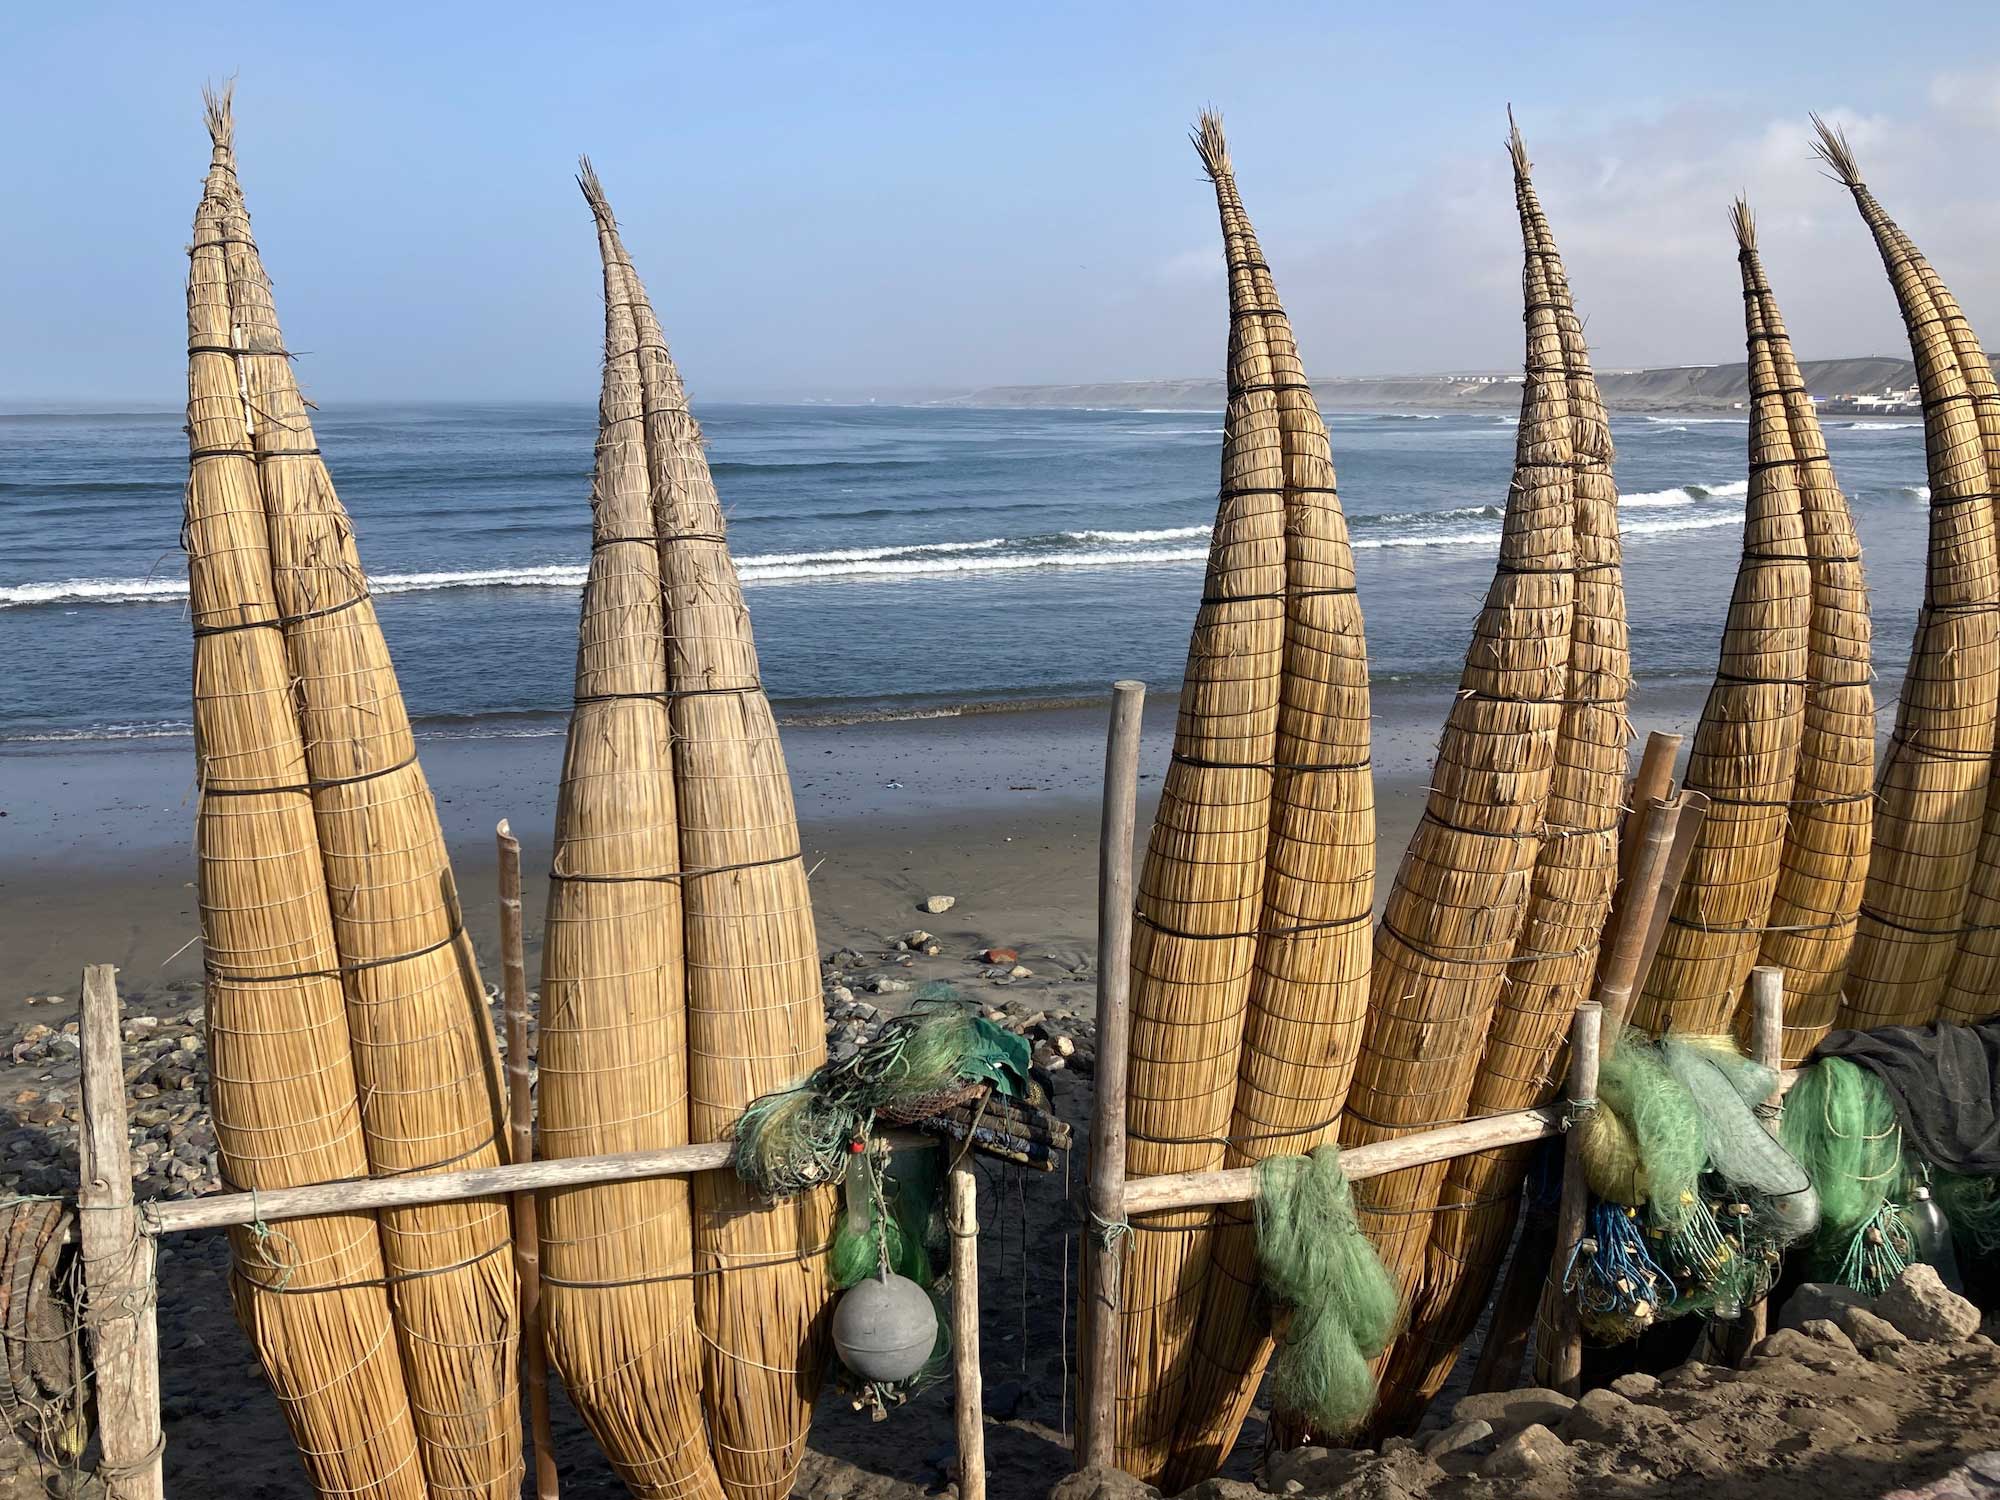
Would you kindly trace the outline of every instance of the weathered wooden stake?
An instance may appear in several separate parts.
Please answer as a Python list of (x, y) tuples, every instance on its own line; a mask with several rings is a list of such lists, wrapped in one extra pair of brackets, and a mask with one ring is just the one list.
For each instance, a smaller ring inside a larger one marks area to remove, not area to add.
[[(1550, 1347), (1537, 1363), (1545, 1368), (1544, 1384), (1573, 1396), (1579, 1390), (1581, 1369), (1581, 1332), (1575, 1302), (1563, 1290), (1571, 1259), (1584, 1235), (1588, 1199), (1581, 1153), (1582, 1132), (1572, 1127), (1566, 1139), (1565, 1160), (1554, 1253), (1544, 1291), (1544, 1326), (1550, 1333)], [(1595, 1107), (1603, 1010), (1594, 1000), (1580, 1007), (1572, 1024), (1568, 1094), (1571, 1106)]]
[(980, 1362), (978, 1224), (975, 1175), (965, 1167), (956, 1167), (949, 1173), (947, 1223), (951, 1238), (952, 1293), (951, 1298), (957, 1461), (957, 1493), (960, 1500), (986, 1500), (986, 1471), (983, 1423), (983, 1380)]
[[(525, 967), (520, 843), (512, 835), (508, 819), (497, 824), (499, 904), (509, 1091), (510, 1162), (520, 1164), (533, 1161), (533, 1122), (529, 1033), (528, 990)], [(511, 1197), (515, 1263), (519, 1289), (521, 1376), (528, 1395), (537, 1500), (559, 1500), (559, 1482), (554, 1460), (549, 1408), (547, 1360), (542, 1328), (536, 1200), (532, 1193), (518, 1192)]]
[[(1756, 1061), (1778, 1074), (1783, 1068), (1783, 1018), (1784, 998), (1783, 969), (1777, 966), (1759, 965), (1750, 972), (1747, 991), (1751, 1012), (1751, 1052)], [(1760, 1298), (1745, 1309), (1745, 1349), (1761, 1341), (1768, 1327), (1768, 1298)], [(1783, 1094), (1781, 1086), (1774, 1086), (1763, 1111), (1766, 1130), (1775, 1136), (1778, 1132)]]
[(142, 1230), (134, 1207), (121, 1038), (121, 1019), (115, 966), (94, 964), (84, 970), (80, 1022), (83, 1121), (79, 1139), (79, 1233), (84, 1284), (84, 1315), (92, 1353), (101, 1461), (98, 1475), (110, 1500), (162, 1500), (163, 1456), (154, 1242)]
[(1674, 891), (1665, 884), (1685, 799), (1653, 800), (1642, 809), (1638, 845), (1630, 853), (1627, 876), (1620, 890), (1618, 905), (1607, 924), (1593, 996), (1604, 1008), (1606, 1021), (1614, 1035), (1630, 1011), (1647, 954), (1646, 945), (1656, 911), (1671, 904)]
[(1106, 752), (1100, 844), (1097, 978), (1097, 1058), (1089, 1159), (1089, 1217), (1085, 1255), (1087, 1309), (1076, 1459), (1079, 1468), (1110, 1467), (1115, 1463), (1117, 1399), (1121, 1381), (1122, 1240), (1126, 1232), (1125, 1173), (1131, 919), (1134, 898), (1133, 853), (1144, 684), (1134, 680), (1114, 683)]

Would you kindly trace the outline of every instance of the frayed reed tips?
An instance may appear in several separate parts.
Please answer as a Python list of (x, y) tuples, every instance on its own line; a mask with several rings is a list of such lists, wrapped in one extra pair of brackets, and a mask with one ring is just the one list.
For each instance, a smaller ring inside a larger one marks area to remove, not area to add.
[(1732, 203), (1729, 214), (1731, 226), (1741, 251), (1754, 254), (1757, 249), (1754, 216), (1744, 197), (1739, 196)]
[(1220, 113), (1209, 107), (1201, 112), (1195, 129), (1191, 131), (1189, 137), (1201, 158), (1207, 175), (1214, 181), (1234, 174), (1222, 128)]
[(222, 84), (219, 90), (214, 85), (205, 85), (203, 89), (204, 116), (207, 130), (214, 146), (226, 148), (233, 145), (233, 121), (232, 104), (235, 79), (233, 75)]
[(587, 154), (579, 157), (579, 165), (576, 180), (594, 214), (599, 220), (609, 224), (614, 218), (606, 194)]
[(1508, 147), (1515, 177), (1519, 181), (1528, 180), (1532, 170), (1532, 164), (1528, 157), (1523, 140), (1510, 105), (1507, 108), (1509, 127)]
[(1809, 116), (1818, 138), (1813, 145), (1814, 154), (1832, 169), (1838, 180), (1850, 188), (1857, 188), (1863, 185), (1858, 166), (1843, 130), (1830, 124), (1816, 113)]

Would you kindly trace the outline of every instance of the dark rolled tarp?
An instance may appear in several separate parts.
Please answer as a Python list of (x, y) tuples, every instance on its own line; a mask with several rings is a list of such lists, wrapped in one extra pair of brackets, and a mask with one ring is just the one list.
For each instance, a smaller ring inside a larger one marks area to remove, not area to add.
[(1813, 1058), (1840, 1057), (1869, 1069), (1884, 1082), (1905, 1135), (1906, 1144), (1934, 1166), (1955, 1173), (1977, 1176), (2000, 1176), (2000, 1021), (1967, 1026), (1938, 1023), (1926, 1026), (1831, 1031), (1816, 1049)]

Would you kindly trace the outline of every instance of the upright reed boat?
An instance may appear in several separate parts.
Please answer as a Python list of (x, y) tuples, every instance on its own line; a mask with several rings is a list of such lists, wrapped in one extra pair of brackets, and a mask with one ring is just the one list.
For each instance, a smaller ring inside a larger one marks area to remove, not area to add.
[[(600, 185), (586, 160), (579, 180), (595, 219), (604, 281), (604, 364), (592, 502), (590, 565), (582, 596), (575, 694), (558, 808), (543, 955), (538, 1130), (541, 1155), (555, 1157), (664, 1149), (689, 1140), (687, 1029), (680, 849), (670, 721), (665, 610), (649, 460), (664, 415), (646, 411), (641, 360), (658, 361), (664, 351), (642, 347), (636, 309), (646, 299)], [(547, 1338), (566, 1392), (633, 1494), (664, 1500), (718, 1500), (723, 1492), (701, 1413), (702, 1346), (696, 1325), (689, 1180), (678, 1176), (543, 1192), (538, 1205)]]
[[(1570, 433), (1574, 595), (1565, 698), (1527, 914), (1499, 996), (1465, 1114), (1482, 1117), (1539, 1105), (1555, 1095), (1556, 1064), (1572, 1014), (1589, 990), (1617, 877), (1629, 725), (1630, 665), (1611, 433), (1562, 261), (1533, 185), (1525, 146), (1514, 128), (1509, 146), (1530, 282), (1543, 287), (1559, 333)], [(1406, 1326), (1381, 1372), (1377, 1430), (1402, 1428), (1414, 1421), (1445, 1381), (1490, 1294), (1511, 1242), (1531, 1146), (1478, 1153), (1447, 1164), (1420, 1279), (1412, 1295)]]
[[(1205, 119), (1196, 139), (1216, 186), (1232, 289), (1226, 408), (1218, 507), (1202, 596), (1191, 638), (1173, 746), (1138, 883), (1133, 938), (1127, 1172), (1135, 1176), (1213, 1169), (1224, 1161), (1238, 1093), (1238, 1057), (1255, 966), (1265, 886), (1286, 617), (1287, 480), (1281, 399), (1304, 385), (1295, 367), (1281, 370), (1277, 356), (1293, 357), (1288, 330), (1275, 351), (1263, 309), (1276, 307), (1262, 255), (1236, 194), (1218, 122)], [(1154, 1217), (1129, 1239), (1123, 1278), (1122, 1340), (1127, 1383), (1118, 1394), (1118, 1466), (1149, 1481), (1162, 1475), (1178, 1436), (1193, 1372), (1191, 1341), (1210, 1277), (1212, 1211), (1203, 1209)]]
[[(190, 458), (183, 540), (188, 557), (197, 787), (196, 841), (210, 1072), (208, 1098), (224, 1181), (234, 1190), (267, 1191), (368, 1175), (342, 972), (315, 826), (311, 780), (295, 705), (253, 433), (260, 418), (246, 395), (241, 327), (231, 303), (232, 277), (243, 272), (247, 230), (236, 182), (227, 92), (207, 101), (213, 156), (195, 219), (187, 289), (189, 367), (187, 413)], [(278, 1235), (231, 1232), (233, 1301), (319, 1496), (421, 1500), (427, 1493), (404, 1368), (398, 1354), (377, 1215), (357, 1213), (288, 1221)]]
[(2000, 420), (1989, 363), (1942, 281), (1868, 190), (1842, 134), (1816, 119), (1819, 154), (1851, 193), (1874, 238), (1910, 336), (1924, 409), (1931, 520), (1924, 594), (1894, 727), (1877, 777), (1873, 843), (1851, 964), (1837, 1019), (1841, 1026), (1921, 1025), (1948, 1013), (1953, 1019), (1992, 1013), (1985, 967), (2000, 911), (2000, 828), (1989, 798), (2000, 677), (2000, 556), (1996, 556), (1994, 495), (2000, 488)]
[[(1208, 113), (1193, 137), (1217, 196), (1229, 275), (1231, 327), (1255, 328), (1266, 353), (1276, 406), (1284, 546), (1280, 684), (1265, 873), (1224, 1163), (1239, 1168), (1273, 1155), (1304, 1153), (1334, 1139), (1352, 1073), (1367, 999), (1375, 862), (1375, 835), (1366, 648), (1346, 521), (1338, 497), (1326, 428), (1310, 391), (1287, 318), (1240, 200), (1219, 118)], [(1204, 1291), (1188, 1355), (1187, 1388), (1164, 1485), (1176, 1491), (1216, 1471), (1233, 1446), (1273, 1347), (1269, 1314), (1259, 1294), (1256, 1241), (1247, 1209), (1229, 1208), (1219, 1214)]]

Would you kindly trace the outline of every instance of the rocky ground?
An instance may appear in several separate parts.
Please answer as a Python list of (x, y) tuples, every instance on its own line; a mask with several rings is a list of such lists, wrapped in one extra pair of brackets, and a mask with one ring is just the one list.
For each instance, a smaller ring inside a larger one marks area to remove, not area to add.
[[(1837, 1289), (1803, 1288), (1740, 1371), (1689, 1362), (1660, 1375), (1627, 1374), (1576, 1402), (1547, 1391), (1520, 1391), (1440, 1403), (1418, 1434), (1367, 1451), (1304, 1449), (1258, 1465), (1264, 1413), (1255, 1413), (1229, 1472), (1189, 1493), (1200, 1500), (1249, 1500), (1262, 1493), (1366, 1500), (1576, 1500), (1601, 1494), (1836, 1500), (2000, 1500), (2000, 1351), (1971, 1307), (1918, 1276), (1873, 1306)], [(981, 1177), (982, 1335), (986, 1391), (989, 1493), (997, 1500), (1054, 1493), (1056, 1500), (1151, 1500), (1158, 1493), (1119, 1474), (1069, 1475), (1076, 1266), (1066, 1200), (1071, 1173), (1035, 1174), (989, 1165)], [(842, 1055), (931, 982), (947, 982), (991, 1017), (1028, 1036), (1083, 1149), (1094, 1050), (1089, 953), (1035, 945), (1004, 933), (940, 939), (916, 923), (943, 926), (937, 898), (921, 903), (895, 935), (823, 955), (829, 1050)], [(276, 1407), (228, 1307), (226, 1237), (181, 1235), (161, 1247), (160, 1311), (168, 1493), (211, 1494), (224, 1473), (232, 1497), (296, 1497), (307, 1492)], [(125, 1046), (137, 1191), (144, 1198), (216, 1191), (199, 996), (179, 988), (126, 995)], [(795, 1493), (813, 1500), (908, 1500), (953, 1494), (950, 1391), (928, 1390), (877, 1424), (834, 1389), (824, 1396)], [(0, 1195), (73, 1192), (78, 1048), (73, 997), (37, 997), (28, 1021), (0, 1042)], [(624, 1493), (556, 1390), (556, 1450), (567, 1497), (601, 1500)], [(93, 1490), (0, 1437), (0, 1500)]]

